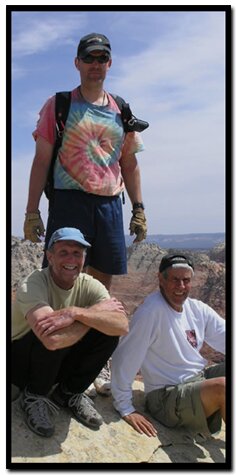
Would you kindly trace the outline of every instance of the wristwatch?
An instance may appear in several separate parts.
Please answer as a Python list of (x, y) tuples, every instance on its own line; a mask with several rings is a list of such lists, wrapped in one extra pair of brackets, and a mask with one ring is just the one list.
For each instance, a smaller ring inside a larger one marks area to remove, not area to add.
[(133, 204), (133, 210), (138, 209), (140, 208), (144, 210), (144, 204), (141, 202), (137, 202)]

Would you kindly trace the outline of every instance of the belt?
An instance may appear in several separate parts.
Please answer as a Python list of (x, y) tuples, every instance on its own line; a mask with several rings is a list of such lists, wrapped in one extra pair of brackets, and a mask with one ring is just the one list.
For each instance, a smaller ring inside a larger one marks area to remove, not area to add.
[(183, 383), (187, 383), (196, 381), (200, 380), (200, 379), (205, 377), (205, 374), (203, 369), (202, 371), (201, 371), (196, 375), (192, 377), (191, 377), (188, 379), (183, 381)]

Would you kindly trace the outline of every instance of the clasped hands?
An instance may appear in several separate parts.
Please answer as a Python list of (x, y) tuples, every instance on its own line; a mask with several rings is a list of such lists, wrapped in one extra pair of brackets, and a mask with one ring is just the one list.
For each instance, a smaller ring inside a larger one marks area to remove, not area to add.
[(69, 307), (63, 309), (52, 312), (47, 314), (36, 323), (35, 326), (37, 333), (40, 337), (49, 335), (58, 330), (69, 326), (73, 324), (75, 320), (75, 314), (73, 309), (77, 307)]

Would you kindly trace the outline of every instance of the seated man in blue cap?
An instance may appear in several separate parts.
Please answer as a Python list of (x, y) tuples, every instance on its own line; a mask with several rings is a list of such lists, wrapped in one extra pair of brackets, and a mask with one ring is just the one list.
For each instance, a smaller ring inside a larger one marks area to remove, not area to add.
[(54, 433), (54, 416), (58, 411), (58, 406), (68, 407), (76, 419), (92, 429), (97, 429), (103, 422), (101, 415), (97, 412), (92, 401), (85, 393), (117, 346), (120, 336), (128, 333), (128, 320), (123, 306), (116, 298), (111, 298), (105, 286), (91, 276), (82, 272), (87, 251), (90, 245), (79, 230), (74, 228), (60, 228), (53, 233), (47, 247), (47, 256), (49, 264), (47, 268), (35, 270), (23, 281), (17, 292), (12, 315), (12, 383), (21, 388), (20, 403), (27, 423), (30, 429), (40, 436), (49, 437)]
[(114, 400), (114, 406), (124, 420), (140, 433), (150, 436), (155, 436), (157, 432), (156, 428), (146, 416), (137, 412), (132, 402), (132, 383), (140, 368), (143, 378), (145, 391), (147, 412), (155, 419), (167, 427), (188, 429), (193, 435), (199, 433), (208, 436), (220, 430), (222, 418), (225, 422), (225, 371), (224, 362), (206, 368), (207, 361), (199, 354), (204, 341), (217, 351), (225, 354), (225, 320), (221, 317), (209, 306), (199, 300), (189, 298), (194, 272), (194, 267), (191, 259), (184, 255), (168, 254), (162, 258), (159, 269), (159, 284), (160, 290), (149, 295), (141, 306), (135, 312), (131, 320), (129, 333), (122, 338), (112, 357), (112, 378), (111, 387)]

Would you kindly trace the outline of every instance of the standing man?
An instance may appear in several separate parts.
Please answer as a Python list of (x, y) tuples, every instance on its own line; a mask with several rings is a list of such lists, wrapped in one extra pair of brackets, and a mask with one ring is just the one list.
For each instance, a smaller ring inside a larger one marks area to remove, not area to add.
[[(26, 421), (30, 429), (40, 436), (49, 437), (54, 433), (53, 415), (58, 409), (57, 405), (69, 408), (75, 418), (90, 428), (98, 428), (104, 420), (95, 409), (92, 402), (84, 393), (99, 373), (117, 345), (120, 336), (128, 332), (128, 321), (122, 304), (114, 298), (110, 298), (108, 291), (102, 284), (91, 276), (81, 273), (85, 262), (86, 251), (91, 246), (77, 228), (61, 228), (53, 233), (47, 247), (48, 268), (33, 271), (24, 281), (17, 292), (13, 309), (12, 324), (12, 382), (22, 390), (21, 405)], [(57, 385), (52, 394), (50, 394), (55, 384)]]
[(143, 377), (146, 397), (146, 407), (151, 416), (166, 426), (174, 428), (185, 427), (196, 433), (216, 433), (220, 428), (222, 418), (225, 422), (225, 369), (223, 363), (206, 368), (207, 361), (200, 355), (200, 350), (205, 340), (215, 350), (225, 353), (225, 320), (218, 315), (212, 308), (200, 301), (188, 297), (191, 288), (194, 269), (192, 261), (184, 255), (169, 254), (162, 258), (159, 269), (159, 282), (160, 290), (147, 297), (132, 317), (129, 334), (122, 338), (112, 357), (112, 383), (111, 387), (114, 400), (114, 406), (124, 420), (140, 433), (144, 433), (149, 436), (155, 436), (157, 432), (152, 423), (143, 415), (137, 412), (132, 403), (132, 383), (140, 368)]
[[(140, 169), (135, 154), (143, 150), (143, 145), (139, 132), (124, 132), (119, 109), (114, 99), (104, 88), (104, 81), (112, 63), (110, 42), (104, 34), (91, 33), (80, 39), (75, 60), (75, 67), (80, 72), (81, 85), (72, 91), (70, 108), (63, 135), (62, 145), (58, 152), (54, 169), (54, 198), (49, 214), (45, 241), (46, 247), (53, 232), (58, 228), (65, 226), (78, 227), (92, 246), (88, 251), (85, 263), (87, 273), (93, 276), (104, 284), (109, 291), (113, 275), (127, 273), (126, 250), (123, 225), (122, 206), (120, 196), (125, 186), (132, 205), (132, 216), (130, 224), (130, 234), (136, 234), (135, 242), (145, 239), (147, 231), (141, 189)], [(38, 243), (40, 238), (44, 233), (44, 226), (40, 216), (39, 204), (46, 182), (52, 156), (55, 139), (55, 95), (43, 105), (34, 135), (36, 142), (36, 152), (31, 171), (24, 229), (25, 238)]]

